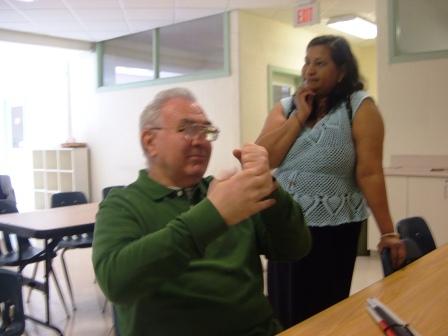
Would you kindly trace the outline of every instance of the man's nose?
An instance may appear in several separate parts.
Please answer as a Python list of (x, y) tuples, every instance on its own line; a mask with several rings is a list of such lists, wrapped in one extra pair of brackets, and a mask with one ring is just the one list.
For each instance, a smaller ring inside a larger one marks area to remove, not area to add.
[(206, 133), (204, 132), (198, 132), (190, 136), (190, 140), (193, 145), (195, 145), (207, 143), (209, 142), (206, 138)]

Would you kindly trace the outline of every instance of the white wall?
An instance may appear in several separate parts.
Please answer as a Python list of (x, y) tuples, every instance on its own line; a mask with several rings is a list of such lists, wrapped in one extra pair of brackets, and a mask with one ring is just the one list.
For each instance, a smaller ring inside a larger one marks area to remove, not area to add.
[(296, 69), (299, 75), (304, 58), (306, 46), (310, 39), (314, 36), (310, 33), (276, 21), (264, 18), (243, 11), (239, 13), (240, 37), (240, 72), (241, 102), (242, 142), (254, 142), (260, 132), (268, 112), (268, 65), (291, 69)]
[(141, 150), (139, 141), (138, 120), (141, 112), (156, 93), (167, 88), (180, 86), (189, 88), (197, 97), (210, 119), (222, 131), (217, 141), (213, 143), (214, 149), (207, 174), (214, 174), (220, 169), (236, 164), (231, 151), (240, 145), (238, 70), (237, 58), (238, 52), (238, 25), (233, 12), (231, 16), (231, 75), (226, 77), (173, 84), (104, 92), (98, 92), (96, 96), (95, 105), (81, 113), (73, 114), (73, 123), (78, 126), (74, 135), (78, 141), (84, 141), (88, 143), (91, 153), (91, 187), (93, 200), (101, 200), (101, 188), (109, 185), (128, 184), (136, 179), (138, 170), (144, 168), (146, 164)]
[(377, 51), (376, 42), (372, 42), (367, 45), (359, 46), (352, 46), (352, 50), (358, 62), (359, 70), (365, 85), (365, 90), (376, 100), (378, 99), (377, 88)]
[(378, 42), (378, 92), (379, 104), (383, 114), (386, 127), (385, 156), (385, 165), (389, 164), (390, 156), (398, 154), (420, 154), (435, 155), (448, 154), (448, 106), (446, 101), (448, 93), (448, 59), (433, 59), (422, 61), (407, 62), (391, 64), (389, 60), (388, 29), (388, 21), (387, 2), (379, 0), (377, 4), (377, 20), (379, 29)]
[[(34, 209), (33, 176), (31, 161), (31, 149), (54, 148), (66, 141), (69, 136), (69, 110), (73, 113), (88, 111), (92, 106), (92, 98), (95, 92), (95, 56), (87, 47), (91, 44), (71, 42), (59, 39), (47, 38), (20, 33), (11, 33), (9, 38), (0, 30), (0, 172), (10, 175), (16, 195), (18, 208), (21, 212)], [(19, 120), (12, 120), (11, 107), (20, 107), (23, 112), (23, 117), (20, 121), (23, 127), (23, 140), (13, 149), (12, 134), (12, 123)], [(69, 99), (69, 87), (71, 87), (71, 99)], [(14, 42), (4, 42), (3, 40), (13, 41), (18, 40)]]

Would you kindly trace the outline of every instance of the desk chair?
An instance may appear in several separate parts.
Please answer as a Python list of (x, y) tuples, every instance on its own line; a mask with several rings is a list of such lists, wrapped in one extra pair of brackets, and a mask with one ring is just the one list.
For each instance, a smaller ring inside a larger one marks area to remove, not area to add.
[(104, 200), (112, 189), (118, 189), (126, 187), (123, 185), (115, 185), (113, 186), (109, 186), (102, 189), (102, 196), (103, 200)]
[(388, 248), (384, 249), (381, 253), (381, 260), (383, 271), (385, 277), (391, 274), (397, 270), (402, 268), (417, 259), (421, 257), (423, 254), (416, 242), (409, 238), (405, 238), (400, 241), (405, 245), (406, 251), (406, 256), (404, 262), (396, 269), (393, 268), (392, 262), (390, 254), (390, 250)]
[[(65, 277), (71, 300), (73, 310), (76, 310), (76, 307), (72, 287), (65, 260), (64, 255), (66, 251), (79, 248), (89, 248), (92, 246), (93, 236), (92, 232), (81, 235), (65, 236), (58, 244), (56, 250), (62, 250), (61, 257), (61, 261), (63, 266), (64, 272)], [(53, 194), (51, 198), (51, 208), (76, 205), (81, 204), (87, 204), (87, 199), (83, 192), (73, 191), (71, 192), (62, 192)]]
[(0, 336), (21, 336), (25, 330), (25, 319), (22, 296), (22, 276), (18, 273), (3, 269), (0, 269), (0, 318), (2, 322), (0, 325)]
[[(33, 272), (32, 280), (28, 280), (23, 284), (30, 286), (31, 290), (35, 285), (34, 279), (36, 275), (38, 262), (46, 260), (45, 250), (44, 248), (40, 248), (33, 246), (28, 238), (21, 237), (1, 231), (3, 238), (3, 244), (0, 244), (0, 266), (18, 267), (18, 272), (21, 273), (26, 266), (31, 264), (35, 264), (35, 268)], [(0, 201), (0, 214), (17, 213), (18, 211), (14, 203), (7, 201)], [(56, 276), (50, 262), (50, 274), (53, 278), (60, 298), (65, 310), (67, 317), (69, 317), (68, 309)], [(51, 250), (51, 259), (56, 258), (56, 253)], [(16, 240), (16, 244), (12, 243)]]
[(429, 228), (425, 220), (421, 217), (411, 217), (400, 220), (397, 224), (397, 230), (402, 238), (409, 238), (416, 242), (416, 243), (424, 255), (425, 254), (435, 249), (436, 247), (433, 237)]
[(13, 188), (12, 185), (10, 177), (7, 175), (0, 175), (0, 200), (6, 200), (11, 201), (15, 204), (16, 202), (15, 193)]

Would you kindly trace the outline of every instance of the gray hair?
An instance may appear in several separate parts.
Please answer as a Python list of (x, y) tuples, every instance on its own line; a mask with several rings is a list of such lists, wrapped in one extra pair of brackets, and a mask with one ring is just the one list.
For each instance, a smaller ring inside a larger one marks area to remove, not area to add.
[(196, 102), (196, 98), (190, 90), (186, 88), (180, 88), (179, 87), (165, 90), (160, 92), (154, 97), (153, 101), (148, 104), (142, 112), (140, 118), (140, 133), (147, 127), (154, 124), (160, 117), (162, 109), (167, 102), (172, 99), (177, 98), (184, 98), (193, 102)]

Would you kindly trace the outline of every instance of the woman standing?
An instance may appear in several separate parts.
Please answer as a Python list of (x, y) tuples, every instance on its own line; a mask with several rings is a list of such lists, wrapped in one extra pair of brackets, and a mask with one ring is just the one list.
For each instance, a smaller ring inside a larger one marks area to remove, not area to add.
[(289, 327), (349, 296), (361, 224), (368, 218), (367, 204), (377, 221), (381, 236), (378, 249), (390, 248), (394, 264), (397, 265), (403, 261), (405, 252), (394, 229), (388, 206), (382, 164), (382, 147), (384, 135), (383, 121), (375, 104), (365, 91), (359, 77), (357, 62), (346, 39), (330, 35), (313, 38), (308, 45), (302, 75), (304, 81), (293, 97), (285, 98), (273, 108), (256, 143), (268, 149), (271, 168), (277, 168), (275, 175), (279, 183), (302, 207), (313, 237), (313, 246), (309, 255), (300, 261), (289, 263), (270, 263), (268, 269), (268, 289), (271, 302), (284, 327)]

